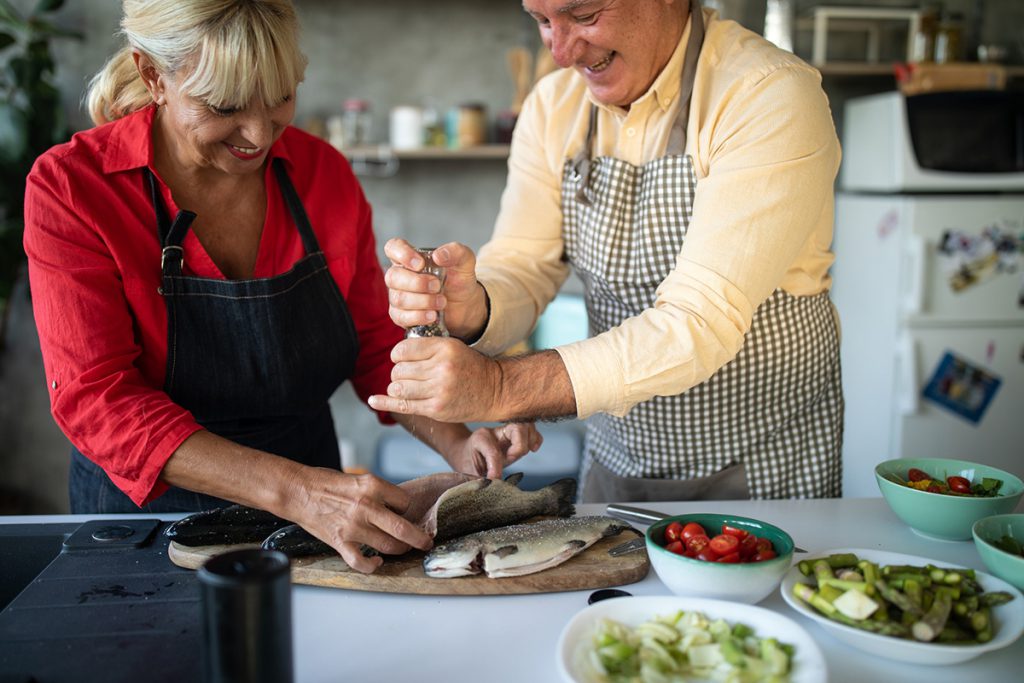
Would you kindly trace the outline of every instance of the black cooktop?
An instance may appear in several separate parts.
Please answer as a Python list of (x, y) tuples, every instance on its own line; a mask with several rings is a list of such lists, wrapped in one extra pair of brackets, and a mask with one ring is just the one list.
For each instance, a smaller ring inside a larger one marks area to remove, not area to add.
[(161, 534), (166, 523), (158, 520), (102, 520), (76, 524), (0, 525), (0, 605), (7, 603), (0, 615), (0, 683), (115, 683), (121, 681), (199, 681), (201, 676), (201, 633), (199, 585), (194, 572), (174, 566), (167, 557), (168, 540)]

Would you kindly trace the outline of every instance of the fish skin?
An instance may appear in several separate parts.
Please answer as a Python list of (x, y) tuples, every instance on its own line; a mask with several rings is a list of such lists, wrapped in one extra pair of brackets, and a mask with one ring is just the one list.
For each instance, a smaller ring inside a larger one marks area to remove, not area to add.
[[(515, 472), (504, 480), (492, 480), (454, 472), (443, 472), (409, 480), (398, 485), (410, 495), (410, 505), (402, 516), (425, 530), (438, 543), (474, 532), (516, 523), (535, 516), (572, 516), (575, 511), (576, 479), (565, 478), (536, 491), (525, 491), (517, 487), (524, 474)], [(336, 553), (331, 547), (300, 527), (264, 511), (239, 505), (197, 513), (176, 522), (165, 532), (169, 538), (183, 545), (195, 546), (248, 543), (262, 543), (264, 548), (280, 550), (292, 558)], [(364, 555), (377, 554), (373, 549), (363, 548)]]
[(614, 518), (603, 516), (583, 516), (564, 519), (550, 519), (532, 523), (511, 525), (470, 534), (437, 546), (424, 558), (423, 566), (425, 575), (436, 578), (450, 578), (485, 573), (490, 579), (526, 575), (559, 565), (605, 537), (617, 535), (626, 530), (635, 530), (628, 524)]
[(575, 513), (576, 480), (571, 478), (562, 479), (535, 491), (525, 491), (517, 487), (523, 475), (517, 472), (504, 480), (476, 479), (458, 485), (444, 492), (420, 522), (425, 531), (433, 537), (436, 544), (474, 532), (506, 526), (537, 516), (569, 517)]
[(164, 530), (166, 537), (181, 545), (191, 547), (260, 543), (270, 534), (290, 524), (290, 522), (265, 511), (240, 505), (231, 505), (226, 507), (207, 510), (192, 514), (174, 522)]

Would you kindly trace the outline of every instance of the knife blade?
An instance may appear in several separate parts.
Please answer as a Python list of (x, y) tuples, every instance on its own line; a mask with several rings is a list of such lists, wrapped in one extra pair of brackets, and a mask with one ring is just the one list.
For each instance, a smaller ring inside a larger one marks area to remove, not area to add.
[[(651, 524), (661, 520), (670, 515), (647, 509), (618, 504), (607, 504), (605, 514), (622, 520), (644, 524)], [(617, 545), (607, 552), (614, 557), (634, 551), (644, 546), (643, 538), (639, 538)], [(794, 553), (808, 553), (805, 549), (794, 545)]]

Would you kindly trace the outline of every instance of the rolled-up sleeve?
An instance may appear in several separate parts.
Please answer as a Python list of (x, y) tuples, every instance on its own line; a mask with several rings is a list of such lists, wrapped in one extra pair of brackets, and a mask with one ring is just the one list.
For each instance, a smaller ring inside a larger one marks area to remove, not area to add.
[(50, 154), (39, 159), (27, 181), (24, 246), (28, 257), (31, 292), (53, 416), (65, 435), (83, 454), (104, 469), (115, 484), (140, 506), (167, 490), (159, 478), (163, 466), (182, 441), (201, 428), (190, 414), (145, 380), (135, 363), (141, 352), (125, 292), (126, 282), (101, 236), (81, 217), (90, 213), (76, 208), (74, 196), (90, 196), (90, 187), (69, 187), (74, 178), (60, 164), (58, 155)]

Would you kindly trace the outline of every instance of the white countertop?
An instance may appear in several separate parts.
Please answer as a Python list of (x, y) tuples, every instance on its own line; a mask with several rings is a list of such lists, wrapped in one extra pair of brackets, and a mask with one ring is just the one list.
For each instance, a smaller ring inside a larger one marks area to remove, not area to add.
[[(352, 681), (411, 681), (553, 683), (559, 680), (555, 664), (555, 648), (561, 629), (575, 613), (587, 606), (590, 590), (520, 596), (419, 596), (362, 592), (298, 585), (293, 592), (294, 651), (297, 683)], [(985, 570), (972, 542), (933, 541), (917, 535), (895, 517), (881, 498), (823, 500), (646, 503), (641, 506), (673, 514), (688, 512), (718, 512), (758, 518), (787, 530), (798, 545), (812, 552), (839, 547), (880, 548)], [(835, 639), (814, 622), (789, 609), (777, 591), (759, 604), (797, 620), (817, 641), (826, 656), (831, 683), (916, 681), (943, 682), (1019, 680), (1024, 666), (1024, 637), (1009, 647), (958, 665), (935, 667), (915, 666), (870, 656)], [(669, 595), (668, 591), (652, 571), (644, 581), (623, 588), (635, 595)], [(69, 516), (0, 517), (0, 523), (79, 521), (103, 516)], [(578, 514), (603, 514), (604, 505), (580, 505)]]

